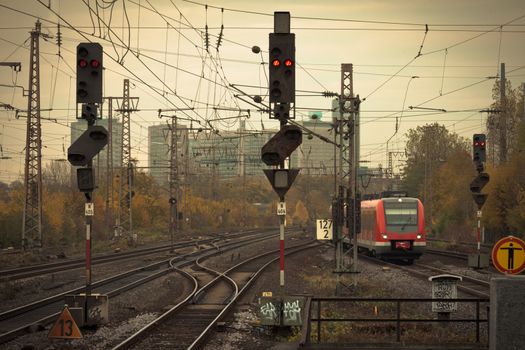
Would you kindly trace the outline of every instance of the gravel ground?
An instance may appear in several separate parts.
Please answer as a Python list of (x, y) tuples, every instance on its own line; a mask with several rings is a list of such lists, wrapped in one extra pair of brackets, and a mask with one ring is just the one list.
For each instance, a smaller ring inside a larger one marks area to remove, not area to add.
[[(106, 349), (114, 346), (133, 331), (139, 329), (159, 315), (161, 311), (177, 303), (181, 295), (185, 294), (185, 285), (181, 284), (177, 274), (173, 273), (144, 286), (125, 293), (110, 301), (110, 323), (101, 327), (95, 331), (83, 331), (84, 339), (67, 343), (63, 341), (49, 341), (46, 336), (49, 329), (22, 337), (13, 342), (1, 345), (3, 349)], [(256, 312), (259, 298), (263, 292), (271, 291), (277, 296), (279, 292), (279, 265), (275, 262), (242, 299), (237, 308), (227, 320), (223, 331), (216, 332), (204, 350), (229, 349), (248, 349), (257, 350), (270, 349), (282, 342), (297, 342), (298, 338), (297, 329), (292, 328), (286, 333), (277, 334), (271, 328), (260, 326)], [(324, 245), (293, 256), (285, 258), (285, 295), (335, 296), (334, 256), (333, 248)], [(360, 262), (357, 288), (343, 289), (344, 296), (357, 297), (374, 297), (429, 298), (431, 293), (430, 282), (415, 278), (402, 271), (394, 269), (385, 269), (380, 265)], [(227, 266), (233, 260), (242, 259), (245, 255), (254, 254), (251, 250), (244, 249), (228, 253), (208, 260), (207, 265), (213, 268)], [(373, 327), (333, 330), (335, 335), (349, 339), (353, 336), (373, 336), (380, 339), (381, 331)], [(381, 305), (366, 305), (353, 311), (363, 316), (371, 314), (388, 315), (392, 310)], [(427, 327), (422, 330), (430, 334), (448, 336), (452, 331), (448, 328)], [(262, 251), (265, 247), (272, 246), (278, 248), (277, 239), (259, 244), (253, 251)], [(402, 335), (410, 340), (419, 337), (415, 329), (410, 329)], [(297, 237), (293, 238), (289, 235), (286, 241), (287, 247), (300, 242)], [(471, 308), (460, 308), (459, 314), (468, 313), (472, 317)], [(454, 331), (460, 333), (472, 331), (462, 327), (455, 327)], [(428, 314), (429, 306), (413, 311)], [(344, 284), (350, 284), (350, 277), (346, 274), (343, 278)], [(387, 338), (391, 341), (395, 340), (395, 333), (390, 332)]]
[[(143, 327), (162, 312), (181, 301), (181, 297), (188, 294), (187, 284), (181, 283), (179, 275), (175, 272), (155, 280), (148, 284), (124, 293), (110, 300), (109, 307), (110, 323), (101, 327), (95, 331), (83, 331), (83, 339), (72, 341), (68, 344), (61, 340), (50, 341), (46, 338), (50, 327), (44, 331), (39, 331), (19, 338), (7, 344), (2, 344), (1, 348), (6, 350), (23, 349), (27, 350), (32, 349), (38, 350), (45, 349), (107, 349), (117, 344), (135, 331)], [(236, 250), (209, 259), (206, 263), (212, 267), (229, 265), (232, 255), (234, 260), (240, 259), (246, 255), (253, 255), (257, 251), (262, 251), (271, 247), (278, 247), (278, 240), (276, 238), (255, 244), (253, 250)], [(110, 264), (106, 265), (100, 265), (96, 275), (102, 278), (102, 272), (109, 275), (126, 270), (129, 266), (124, 268), (122, 264)], [(23, 303), (24, 298), (28, 297), (37, 298), (29, 293), (23, 295), (17, 294), (16, 303)], [(35, 288), (41, 283), (40, 279), (28, 279), (27, 283)], [(135, 262), (129, 264), (138, 266), (143, 265), (143, 259)], [(44, 295), (38, 292), (38, 299)], [(69, 272), (65, 274), (75, 274), (75, 272)], [(55, 288), (53, 295), (58, 291)], [(62, 274), (60, 278), (66, 278)], [(43, 277), (44, 280), (50, 277)]]
[[(274, 296), (279, 293), (279, 267), (275, 263), (243, 299), (240, 305), (226, 323), (225, 331), (216, 333), (211, 341), (206, 345), (205, 350), (224, 349), (248, 349), (261, 350), (276, 347), (282, 342), (299, 342), (298, 329), (291, 329), (287, 334), (276, 334), (272, 329), (260, 325), (257, 316), (258, 299), (265, 291), (273, 291)], [(311, 250), (307, 253), (285, 258), (285, 283), (286, 295), (313, 295), (317, 297), (335, 297), (336, 276), (331, 272), (335, 269), (333, 247), (323, 246)], [(431, 298), (431, 283), (411, 276), (403, 271), (361, 261), (359, 265), (359, 273), (357, 279), (357, 288), (342, 289), (342, 296), (376, 298)], [(449, 338), (453, 342), (465, 342), (474, 338), (466, 339), (464, 334), (471, 334), (474, 328), (461, 324), (455, 324), (451, 326), (423, 326), (418, 329), (409, 327), (403, 334), (404, 340), (411, 343), (418, 342), (437, 343)], [(390, 332), (386, 337), (381, 335), (384, 323), (376, 327), (369, 326), (339, 329), (340, 334), (332, 339), (340, 341), (364, 342), (364, 338), (387, 342), (395, 341), (395, 332)], [(369, 317), (376, 315), (387, 317), (395, 317), (394, 310), (377, 302), (376, 305), (369, 305), (348, 310), (352, 316)], [(422, 305), (409, 310), (403, 309), (402, 318), (417, 315), (433, 316), (429, 305)], [(471, 318), (475, 315), (474, 305), (467, 306), (460, 304), (458, 312), (452, 318), (463, 316)], [(478, 278), (485, 275), (470, 270), (456, 268), (457, 273), (467, 273)], [(352, 284), (349, 276), (342, 276), (342, 282), (348, 285)]]
[[(23, 279), (15, 281), (0, 283), (0, 312), (38, 300), (77, 288), (85, 286), (85, 268), (80, 268), (63, 272)], [(140, 267), (160, 260), (167, 259), (172, 255), (168, 253), (162, 253), (145, 256), (139, 259), (132, 259), (109, 263), (92, 265), (92, 283), (120, 273)], [(195, 250), (195, 246), (181, 250), (177, 250), (178, 255)]]

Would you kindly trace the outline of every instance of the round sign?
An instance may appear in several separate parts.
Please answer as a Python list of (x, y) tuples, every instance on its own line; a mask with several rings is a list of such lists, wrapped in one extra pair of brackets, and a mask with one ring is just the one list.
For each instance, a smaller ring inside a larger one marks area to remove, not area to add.
[(509, 236), (499, 240), (494, 246), (492, 250), (492, 260), (494, 265), (500, 272), (510, 274), (517, 274), (525, 269), (525, 241), (513, 236)]

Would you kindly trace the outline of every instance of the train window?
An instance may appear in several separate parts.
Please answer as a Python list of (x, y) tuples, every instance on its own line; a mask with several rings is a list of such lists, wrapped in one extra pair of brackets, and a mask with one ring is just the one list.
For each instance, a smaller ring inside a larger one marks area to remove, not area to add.
[(391, 203), (385, 202), (384, 204), (386, 220), (386, 225), (400, 225), (404, 226), (413, 225), (417, 225), (417, 202), (408, 203), (407, 202), (401, 203), (397, 203), (393, 202)]

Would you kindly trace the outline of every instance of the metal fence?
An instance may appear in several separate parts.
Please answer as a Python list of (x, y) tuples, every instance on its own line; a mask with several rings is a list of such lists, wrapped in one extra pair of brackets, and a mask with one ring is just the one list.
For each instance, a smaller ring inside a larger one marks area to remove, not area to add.
[[(401, 342), (402, 329), (404, 324), (415, 323), (460, 323), (475, 324), (476, 333), (475, 340), (476, 344), (480, 342), (480, 330), (482, 324), (487, 324), (487, 333), (488, 335), (489, 299), (475, 299), (469, 298), (447, 299), (417, 298), (410, 299), (384, 298), (344, 298), (340, 297), (326, 298), (316, 298), (308, 297), (304, 306), (305, 313), (302, 328), (302, 336), (300, 342), (300, 346), (304, 346), (311, 343), (312, 331), (312, 325), (316, 325), (315, 336), (316, 343), (321, 343), (321, 329), (329, 323), (382, 323), (395, 325), (396, 341)], [(419, 314), (416, 316), (406, 316), (402, 313), (402, 309), (406, 313), (414, 313), (414, 308), (406, 308), (406, 305), (418, 303), (430, 306), (432, 302), (450, 302), (475, 305), (475, 314), (471, 317), (451, 317), (445, 314), (438, 315), (434, 314), (430, 317), (424, 317)], [(390, 313), (394, 313), (396, 317), (333, 317), (325, 316), (328, 312), (327, 305), (337, 305), (337, 310), (346, 310), (351, 303), (355, 304), (360, 302), (364, 305), (371, 303), (375, 304), (388, 303), (393, 306)], [(481, 313), (482, 303), (486, 308), (486, 317), (482, 318)]]

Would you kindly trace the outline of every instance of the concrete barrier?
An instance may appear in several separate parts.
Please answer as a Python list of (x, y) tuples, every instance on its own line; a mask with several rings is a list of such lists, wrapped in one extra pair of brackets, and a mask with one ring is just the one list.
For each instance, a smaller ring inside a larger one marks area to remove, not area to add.
[(496, 277), (491, 279), (490, 286), (490, 295), (489, 350), (521, 350), (525, 349), (525, 276), (510, 276), (508, 277)]

